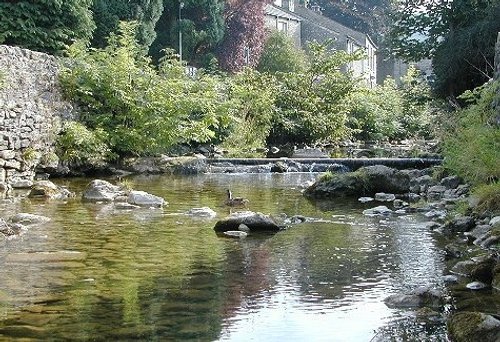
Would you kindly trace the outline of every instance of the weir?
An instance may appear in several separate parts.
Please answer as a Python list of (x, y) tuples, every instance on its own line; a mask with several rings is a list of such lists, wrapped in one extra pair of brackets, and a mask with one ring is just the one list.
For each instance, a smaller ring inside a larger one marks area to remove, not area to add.
[(206, 162), (211, 165), (217, 164), (228, 163), (235, 165), (246, 165), (248, 166), (263, 165), (280, 162), (294, 162), (307, 165), (310, 164), (337, 164), (345, 166), (351, 170), (355, 170), (363, 166), (380, 165), (384, 165), (390, 167), (399, 169), (412, 168), (416, 168), (420, 169), (441, 164), (443, 160), (439, 158), (207, 158)]

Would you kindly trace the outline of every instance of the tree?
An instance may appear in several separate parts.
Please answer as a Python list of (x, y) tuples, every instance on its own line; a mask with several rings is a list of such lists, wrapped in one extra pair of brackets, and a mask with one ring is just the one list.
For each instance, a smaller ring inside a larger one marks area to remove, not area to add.
[(182, 30), (183, 59), (188, 61), (192, 64), (205, 66), (212, 57), (216, 47), (224, 36), (224, 20), (223, 16), (224, 4), (224, 0), (183, 0), (184, 6), (181, 11), (182, 20), (179, 22), (178, 18), (179, 10), (179, 1), (165, 1), (163, 13), (156, 26), (157, 36), (150, 50), (150, 53), (156, 61), (162, 54), (161, 50), (168, 47), (178, 50), (179, 44), (178, 38), (179, 29)]
[(53, 54), (59, 54), (70, 44), (77, 39), (88, 40), (95, 26), (90, 9), (92, 0), (47, 0), (43, 1), (31, 0), (23, 1), (3, 1), (0, 5), (0, 43), (19, 46), (30, 49)]
[(260, 58), (263, 48), (266, 36), (265, 29), (265, 14), (264, 10), (266, 5), (271, 0), (227, 0), (224, 13), (226, 26), (226, 33), (223, 41), (219, 49), (219, 58), (221, 66), (226, 70), (232, 72), (236, 72), (241, 70), (246, 66), (252, 67), (256, 66)]
[(490, 77), (492, 73), (493, 57), (496, 34), (500, 29), (500, 0), (457, 0), (425, 1), (400, 1), (400, 5), (392, 15), (393, 24), (389, 32), (388, 37), (393, 52), (400, 57), (410, 61), (416, 61), (422, 58), (432, 58), (436, 78), (435, 89), (440, 96), (455, 96), (466, 90), (480, 85)]
[(287, 35), (282, 32), (275, 30), (269, 33), (257, 68), (261, 72), (265, 72), (273, 74), (279, 72), (302, 72), (305, 67), (306, 57), (303, 51), (295, 46), (293, 40), (288, 37)]
[(273, 121), (273, 126), (267, 142), (272, 144), (295, 143), (303, 143), (312, 144), (324, 141), (332, 141), (343, 137), (346, 133), (346, 121), (348, 110), (348, 100), (349, 96), (356, 86), (356, 81), (350, 72), (345, 72), (345, 65), (361, 57), (361, 52), (354, 54), (349, 54), (344, 51), (329, 51), (329, 44), (323, 44), (311, 43), (309, 46), (310, 62), (303, 73), (291, 73), (281, 74), (279, 78), (279, 86), (276, 99), (276, 111)]
[(156, 23), (163, 11), (163, 0), (95, 0), (92, 9), (94, 15), (94, 19), (96, 23), (96, 30), (94, 31), (92, 43), (97, 47), (103, 47), (107, 44), (106, 39), (110, 33), (115, 31), (118, 27), (119, 21), (136, 21), (140, 24), (137, 30), (137, 36), (139, 43), (148, 49), (156, 36), (155, 29)]

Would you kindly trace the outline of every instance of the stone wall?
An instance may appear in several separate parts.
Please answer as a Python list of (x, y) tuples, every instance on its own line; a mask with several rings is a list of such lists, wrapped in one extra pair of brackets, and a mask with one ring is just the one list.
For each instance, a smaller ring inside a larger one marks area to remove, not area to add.
[(55, 154), (52, 153), (54, 140), (60, 128), (61, 120), (72, 118), (74, 112), (71, 104), (63, 100), (58, 87), (58, 62), (56, 58), (45, 54), (15, 47), (0, 45), (0, 183), (8, 183), (12, 185), (29, 183), (35, 176), (34, 168), (41, 163), (54, 163)]

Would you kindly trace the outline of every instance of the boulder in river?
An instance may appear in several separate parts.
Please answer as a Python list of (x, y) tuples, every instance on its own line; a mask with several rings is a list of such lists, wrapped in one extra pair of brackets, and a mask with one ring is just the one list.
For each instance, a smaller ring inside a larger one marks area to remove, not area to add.
[(97, 179), (89, 183), (82, 196), (83, 200), (94, 202), (107, 201), (113, 201), (117, 197), (126, 195), (126, 191), (122, 187), (114, 185), (104, 180)]
[(199, 208), (193, 208), (186, 212), (186, 215), (193, 217), (204, 218), (214, 218), (217, 214), (215, 211), (208, 207), (203, 207)]
[(217, 222), (214, 228), (215, 231), (220, 232), (231, 231), (236, 231), (241, 224), (243, 224), (248, 227), (251, 232), (258, 231), (269, 231), (276, 232), (282, 229), (270, 216), (258, 212), (244, 211), (236, 212)]
[(14, 223), (25, 225), (33, 225), (46, 223), (52, 220), (48, 217), (45, 217), (45, 216), (27, 213), (19, 213), (9, 218), (9, 222)]
[(306, 190), (305, 194), (312, 197), (318, 197), (361, 196), (374, 194), (378, 192), (391, 193), (407, 193), (409, 190), (410, 178), (409, 173), (397, 170), (381, 165), (376, 165), (361, 168), (354, 172), (334, 174), (330, 176), (321, 178)]
[(142, 191), (131, 191), (128, 196), (127, 202), (131, 204), (143, 207), (151, 207), (160, 208), (168, 204), (164, 199), (158, 196), (150, 194), (146, 192)]
[(439, 290), (434, 289), (426, 287), (420, 287), (407, 294), (395, 294), (388, 297), (384, 300), (385, 304), (390, 307), (405, 308), (417, 307), (421, 307), (426, 306), (435, 308), (443, 305), (445, 301), (444, 296)]
[(75, 196), (67, 189), (56, 185), (50, 181), (46, 180), (42, 180), (40, 181), (36, 181), (33, 185), (29, 194), (28, 197), (33, 198), (56, 199), (64, 199)]
[(457, 342), (482, 341), (500, 341), (500, 320), (490, 315), (478, 312), (469, 312), (465, 311), (463, 312), (459, 312), (451, 316), (447, 322), (448, 334), (451, 340)]

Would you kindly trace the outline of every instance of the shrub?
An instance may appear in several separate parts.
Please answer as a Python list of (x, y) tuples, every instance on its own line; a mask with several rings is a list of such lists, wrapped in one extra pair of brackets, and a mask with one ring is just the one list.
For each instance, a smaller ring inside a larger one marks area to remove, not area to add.
[(478, 204), (476, 208), (480, 212), (487, 212), (493, 214), (493, 215), (500, 214), (500, 182), (497, 181), (491, 184), (485, 184), (477, 187), (473, 192), (474, 196), (478, 198)]
[(274, 30), (269, 33), (265, 43), (263, 52), (260, 58), (257, 68), (260, 72), (264, 72), (274, 74), (280, 72), (284, 73), (293, 72), (303, 72), (306, 65), (306, 57), (304, 52), (299, 48), (295, 47), (293, 40), (281, 31)]
[(173, 145), (186, 142), (205, 142), (215, 137), (217, 128), (229, 122), (224, 85), (215, 77), (209, 77), (200, 72), (193, 79), (187, 75), (184, 66), (171, 51), (166, 51), (166, 55), (160, 61), (158, 69), (154, 68), (135, 38), (136, 24), (122, 22), (119, 26), (119, 32), (109, 37), (109, 45), (102, 49), (88, 49), (82, 44), (75, 44), (68, 50), (72, 60), (61, 73), (61, 82), (66, 95), (77, 103), (82, 110), (81, 121), (92, 130), (101, 129), (109, 138), (108, 144), (112, 151), (120, 156), (135, 155), (145, 155), (161, 152)]
[(56, 152), (63, 163), (74, 166), (97, 165), (113, 157), (108, 147), (105, 142), (107, 139), (107, 135), (101, 128), (94, 131), (87, 129), (83, 124), (76, 122), (67, 122), (63, 127), (61, 132), (57, 138), (56, 145)]
[(487, 84), (472, 91), (462, 94), (461, 99), (469, 103), (469, 107), (457, 112), (455, 118), (450, 118), (450, 122), (443, 133), (443, 152), (445, 156), (445, 166), (466, 180), (476, 185), (485, 184), (492, 182), (497, 182), (500, 176), (500, 130), (498, 126), (489, 123), (495, 116), (495, 111), (491, 105), (495, 95), (498, 84), (492, 83)]

